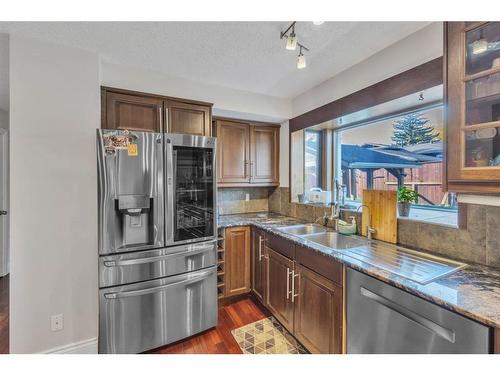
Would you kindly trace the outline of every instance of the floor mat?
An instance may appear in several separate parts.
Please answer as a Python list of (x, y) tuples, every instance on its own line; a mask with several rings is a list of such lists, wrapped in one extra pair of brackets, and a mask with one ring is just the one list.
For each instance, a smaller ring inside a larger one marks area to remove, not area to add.
[(269, 317), (233, 330), (231, 332), (244, 354), (307, 354), (305, 348), (299, 343), (294, 338), (274, 317)]

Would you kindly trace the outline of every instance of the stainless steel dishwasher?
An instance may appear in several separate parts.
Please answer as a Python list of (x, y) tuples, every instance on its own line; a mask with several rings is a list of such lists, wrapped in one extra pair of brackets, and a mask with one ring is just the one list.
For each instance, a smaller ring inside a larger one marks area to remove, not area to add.
[(347, 353), (412, 354), (440, 353), (444, 354), (455, 353), (488, 354), (490, 349), (490, 328), (424, 300), (355, 270), (348, 268), (347, 273)]

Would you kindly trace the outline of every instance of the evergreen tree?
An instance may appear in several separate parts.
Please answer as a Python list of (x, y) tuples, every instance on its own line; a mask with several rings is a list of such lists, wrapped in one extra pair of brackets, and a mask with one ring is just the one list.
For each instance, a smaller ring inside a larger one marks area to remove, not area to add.
[(397, 121), (393, 123), (393, 135), (391, 138), (395, 144), (401, 147), (418, 144), (427, 143), (432, 143), (440, 140), (439, 133), (435, 131), (433, 126), (430, 124), (430, 120), (425, 117), (420, 113), (413, 113), (405, 116)]

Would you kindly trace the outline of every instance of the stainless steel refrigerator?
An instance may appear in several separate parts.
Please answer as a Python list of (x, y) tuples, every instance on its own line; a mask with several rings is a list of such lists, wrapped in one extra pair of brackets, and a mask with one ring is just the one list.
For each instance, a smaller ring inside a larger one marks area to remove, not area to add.
[(98, 177), (99, 299), (99, 353), (138, 353), (174, 342), (215, 326), (217, 322), (216, 261), (216, 198), (215, 161), (216, 143), (214, 138), (198, 136), (127, 131), (97, 130)]

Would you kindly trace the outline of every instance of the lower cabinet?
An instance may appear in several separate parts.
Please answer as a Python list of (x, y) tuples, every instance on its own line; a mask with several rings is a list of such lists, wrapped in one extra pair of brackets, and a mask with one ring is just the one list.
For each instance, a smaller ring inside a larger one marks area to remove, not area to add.
[(285, 248), (294, 247), (294, 244), (281, 238), (279, 243), (271, 234), (269, 244), (275, 243), (281, 246), (280, 253), (267, 246), (266, 251), (268, 255), (267, 274), (267, 295), (265, 301), (265, 305), (287, 330), (291, 333), (312, 353), (342, 353), (342, 325), (343, 317), (342, 276), (342, 265), (327, 257), (313, 251), (297, 247), (297, 251), (290, 251), (286, 254), (293, 254), (295, 261), (283, 255)]
[(296, 264), (294, 273), (298, 280), (298, 285), (295, 284), (296, 297), (294, 299), (294, 310), (295, 314), (293, 331), (296, 338), (312, 353), (341, 353), (342, 349), (342, 288), (331, 281), (310, 270), (307, 268)]
[(293, 333), (294, 319), (294, 305), (292, 299), (292, 290), (291, 286), (293, 276), (294, 262), (271, 249), (267, 247), (268, 258), (267, 289), (266, 306), (287, 330)]
[(234, 227), (225, 229), (225, 296), (229, 297), (247, 293), (251, 290), (253, 294), (306, 349), (313, 353), (342, 353), (343, 296), (342, 285), (342, 265), (330, 258), (314, 251), (298, 246), (292, 242), (259, 229), (247, 227)]
[(252, 228), (252, 238), (251, 261), (251, 288), (255, 296), (261, 303), (265, 304), (265, 300), (267, 293), (267, 283), (266, 279), (268, 258), (265, 243), (265, 232), (256, 228)]
[(250, 227), (237, 227), (227, 228), (225, 232), (225, 267), (226, 271), (225, 278), (225, 296), (228, 297), (250, 292), (251, 285), (250, 274), (250, 242), (251, 238), (250, 233)]

